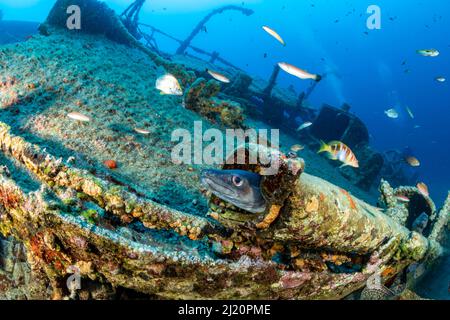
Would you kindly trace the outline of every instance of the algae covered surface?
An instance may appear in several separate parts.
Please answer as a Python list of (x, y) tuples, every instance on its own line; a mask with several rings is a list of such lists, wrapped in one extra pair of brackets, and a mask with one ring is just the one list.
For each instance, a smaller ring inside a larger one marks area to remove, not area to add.
[[(155, 79), (165, 71), (157, 67), (148, 56), (138, 50), (117, 44), (100, 37), (55, 32), (51, 37), (37, 36), (26, 42), (3, 48), (1, 52), (2, 81), (2, 106), (1, 121), (11, 125), (13, 131), (30, 141), (38, 144), (56, 156), (61, 157), (66, 161), (72, 157), (75, 165), (103, 175), (110, 175), (121, 182), (134, 185), (151, 198), (186, 211), (200, 212), (191, 202), (195, 199), (201, 204), (203, 198), (199, 194), (198, 170), (186, 165), (174, 165), (171, 160), (171, 150), (175, 143), (171, 141), (171, 132), (179, 127), (192, 130), (194, 121), (201, 120), (197, 115), (183, 108), (181, 98), (160, 95), (155, 88)], [(77, 122), (66, 116), (72, 112), (79, 112), (91, 118), (89, 123)], [(118, 168), (112, 171), (102, 163), (107, 160), (116, 160)], [(139, 134), (134, 128), (149, 130), (150, 134)]]
[[(173, 130), (180, 128), (193, 132), (195, 121), (203, 121), (203, 130), (217, 125), (212, 124), (195, 113), (183, 107), (183, 97), (163, 96), (154, 88), (157, 77), (165, 73), (164, 67), (158, 67), (144, 52), (112, 42), (100, 36), (93, 36), (54, 30), (49, 37), (37, 35), (25, 42), (3, 47), (0, 52), (3, 83), (1, 87), (3, 108), (0, 119), (11, 126), (13, 132), (43, 147), (56, 156), (75, 161), (74, 165), (102, 175), (110, 176), (124, 183), (135, 186), (141, 192), (155, 200), (186, 212), (200, 213), (205, 211), (205, 202), (200, 190), (199, 174), (203, 165), (174, 165), (171, 158), (171, 151), (176, 142), (170, 141)], [(305, 171), (331, 180), (371, 203), (375, 203), (375, 197), (358, 189), (335, 172), (335, 168), (313, 151), (305, 150), (304, 157), (308, 164)], [(89, 117), (92, 121), (85, 123), (72, 120), (67, 115), (72, 112), (79, 112)], [(282, 148), (286, 150), (296, 141), (285, 134), (281, 139)], [(111, 171), (102, 162), (113, 159), (117, 164), (117, 169)], [(248, 119), (249, 127), (271, 128), (261, 123)], [(150, 131), (149, 135), (136, 132), (136, 128)]]

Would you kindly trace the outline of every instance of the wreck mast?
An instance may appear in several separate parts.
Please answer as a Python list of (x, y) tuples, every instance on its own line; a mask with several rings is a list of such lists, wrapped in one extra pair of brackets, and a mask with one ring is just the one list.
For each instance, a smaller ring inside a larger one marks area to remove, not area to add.
[(228, 5), (223, 7), (216, 9), (211, 12), (198, 23), (189, 36), (185, 39), (177, 50), (175, 54), (183, 54), (189, 46), (191, 42), (195, 37), (203, 28), (204, 26), (214, 15), (223, 13), (225, 11), (233, 10), (242, 12), (244, 15), (249, 16), (255, 12), (253, 10), (244, 8), (239, 6), (232, 5)]
[(121, 19), (123, 23), (130, 33), (131, 34), (137, 39), (142, 38), (138, 29), (139, 23), (139, 15), (142, 8), (146, 0), (135, 0), (120, 16)]

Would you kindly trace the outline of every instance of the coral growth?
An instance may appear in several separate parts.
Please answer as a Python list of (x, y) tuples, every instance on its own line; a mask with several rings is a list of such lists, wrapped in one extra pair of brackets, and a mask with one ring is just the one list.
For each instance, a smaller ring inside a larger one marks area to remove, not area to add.
[(6, 108), (16, 104), (19, 102), (19, 98), (16, 85), (17, 81), (17, 79), (13, 78), (7, 78), (6, 80), (2, 81), (0, 81), (0, 109)]
[(243, 127), (243, 120), (244, 122), (243, 112), (240, 106), (236, 103), (231, 101), (217, 99), (216, 97), (221, 88), (219, 83), (214, 80), (207, 81), (203, 78), (198, 78), (188, 89), (185, 99), (186, 108), (198, 113), (214, 123), (219, 122), (225, 126), (236, 128)]

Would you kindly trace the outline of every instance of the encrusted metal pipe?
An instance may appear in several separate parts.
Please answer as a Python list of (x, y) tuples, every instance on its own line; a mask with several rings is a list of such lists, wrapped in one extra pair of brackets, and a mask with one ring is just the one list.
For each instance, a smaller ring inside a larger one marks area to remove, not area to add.
[(57, 159), (37, 146), (26, 141), (22, 138), (11, 134), (9, 126), (0, 122), (0, 147), (3, 152), (21, 163), (41, 181), (52, 187), (60, 187), (71, 188), (91, 199), (108, 212), (120, 217), (123, 223), (131, 222), (134, 218), (142, 221), (146, 227), (160, 229), (171, 229), (182, 235), (186, 235), (193, 239), (200, 237), (214, 227), (208, 220), (199, 216), (185, 214), (148, 199), (138, 196), (126, 188), (92, 175), (85, 171), (77, 169), (63, 163), (61, 159)]

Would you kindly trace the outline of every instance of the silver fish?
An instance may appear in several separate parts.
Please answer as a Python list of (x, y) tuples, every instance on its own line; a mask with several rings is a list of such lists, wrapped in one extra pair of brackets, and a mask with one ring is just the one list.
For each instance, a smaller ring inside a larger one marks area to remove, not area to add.
[(211, 70), (207, 70), (208, 73), (216, 80), (220, 82), (227, 83), (227, 84), (230, 83), (230, 79), (226, 77), (226, 76), (222, 74)]
[(289, 64), (285, 62), (280, 62), (282, 63), (278, 63), (279, 67), (284, 71), (300, 79), (305, 80), (310, 79), (315, 81), (319, 81), (323, 78), (321, 76), (316, 74), (312, 74), (293, 65)]
[(398, 112), (395, 109), (391, 108), (393, 109), (386, 110), (385, 113), (388, 117), (393, 119), (397, 119), (399, 116)]
[(297, 131), (300, 131), (305, 129), (309, 127), (314, 123), (311, 122), (306, 122), (304, 123), (297, 128)]
[(173, 75), (169, 74), (165, 74), (157, 79), (155, 85), (156, 89), (160, 90), (161, 94), (170, 95), (175, 95), (179, 96), (183, 95), (183, 92), (180, 85), (178, 81)]
[(267, 26), (262, 26), (263, 30), (267, 32), (267, 33), (273, 37), (278, 41), (284, 46), (286, 45), (285, 41), (282, 38), (276, 31)]
[(70, 119), (79, 121), (84, 122), (89, 122), (90, 120), (91, 119), (87, 116), (78, 112), (72, 112), (67, 115)]

